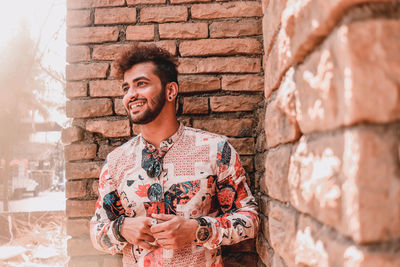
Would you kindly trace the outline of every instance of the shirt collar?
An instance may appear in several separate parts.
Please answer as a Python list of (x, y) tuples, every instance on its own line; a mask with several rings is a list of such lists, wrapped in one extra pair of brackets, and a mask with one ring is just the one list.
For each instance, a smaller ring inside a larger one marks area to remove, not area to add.
[[(171, 136), (166, 139), (160, 143), (160, 152), (162, 151), (166, 152), (179, 140), (182, 135), (184, 131), (184, 126), (183, 124), (179, 122), (179, 126), (176, 132)], [(156, 147), (148, 142), (143, 138), (142, 134), (140, 134), (140, 139), (141, 141), (146, 147), (149, 151), (156, 151)]]

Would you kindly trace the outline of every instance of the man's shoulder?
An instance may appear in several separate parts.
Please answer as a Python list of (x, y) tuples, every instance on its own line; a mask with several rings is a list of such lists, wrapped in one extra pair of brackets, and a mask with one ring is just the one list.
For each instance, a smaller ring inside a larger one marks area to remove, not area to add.
[(110, 159), (113, 158), (113, 159), (125, 156), (126, 154), (131, 153), (133, 148), (136, 144), (139, 139), (139, 136), (135, 136), (123, 144), (116, 148), (108, 154), (108, 158)]

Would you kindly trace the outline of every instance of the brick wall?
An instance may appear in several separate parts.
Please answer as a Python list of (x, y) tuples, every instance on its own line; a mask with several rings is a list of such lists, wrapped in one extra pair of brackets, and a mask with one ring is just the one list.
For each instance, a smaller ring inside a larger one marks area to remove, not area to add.
[(400, 160), (400, 1), (332, 0), (265, 0), (263, 4), (263, 28), (265, 71), (265, 172), (260, 181), (260, 201), (262, 209), (262, 230), (257, 239), (257, 250), (260, 256), (259, 266), (400, 266)]
[[(180, 0), (67, 0), (67, 8), (67, 58), (68, 64), (66, 68), (67, 85), (66, 92), (68, 99), (66, 107), (67, 116), (73, 119), (73, 126), (63, 131), (66, 165), (67, 231), (72, 237), (68, 242), (68, 253), (71, 258), (69, 266), (120, 266), (121, 257), (102, 254), (91, 247), (88, 231), (89, 219), (93, 214), (97, 195), (98, 177), (103, 161), (108, 153), (138, 133), (137, 127), (129, 123), (121, 102), (123, 93), (119, 86), (121, 82), (115, 79), (115, 69), (111, 62), (121, 48), (135, 42), (153, 42), (179, 57), (180, 91), (178, 110), (179, 120), (187, 125), (226, 135), (239, 153), (249, 175), (249, 182), (253, 189), (258, 186), (256, 177), (262, 176), (263, 162), (263, 137), (264, 79), (262, 67), (263, 44), (262, 35), (262, 14), (261, 1)], [(256, 266), (255, 239), (223, 249), (224, 259), (227, 266)]]

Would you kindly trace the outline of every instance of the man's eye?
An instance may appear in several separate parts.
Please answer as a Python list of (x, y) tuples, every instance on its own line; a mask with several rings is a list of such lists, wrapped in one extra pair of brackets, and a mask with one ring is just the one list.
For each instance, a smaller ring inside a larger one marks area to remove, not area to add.
[(138, 87), (145, 85), (146, 83), (142, 81), (139, 81), (137, 84)]
[(126, 93), (129, 89), (129, 87), (125, 87), (121, 89), (124, 90), (122, 91)]

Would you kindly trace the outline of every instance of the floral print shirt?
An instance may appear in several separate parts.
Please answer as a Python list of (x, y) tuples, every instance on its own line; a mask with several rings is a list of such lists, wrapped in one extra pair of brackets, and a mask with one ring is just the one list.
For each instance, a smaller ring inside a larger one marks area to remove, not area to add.
[[(258, 230), (258, 222), (257, 205), (246, 183), (245, 172), (240, 162), (238, 154), (223, 136), (180, 125), (175, 134), (161, 143), (159, 149), (149, 144), (140, 134), (109, 154), (100, 174), (99, 183), (99, 196), (90, 226), (92, 243), (98, 249), (112, 254), (123, 253), (123, 266), (223, 266), (220, 246), (233, 244), (255, 236)], [(153, 251), (148, 251), (130, 243), (118, 241), (113, 232), (113, 225), (118, 217), (123, 215), (128, 217), (143, 216), (150, 217), (152, 213), (177, 215), (187, 218), (205, 218), (212, 231), (211, 238), (204, 244), (199, 245), (194, 242), (180, 249), (170, 250), (159, 248)], [(155, 161), (161, 162), (159, 176), (152, 178), (149, 169), (159, 168), (160, 166), (152, 166)]]

